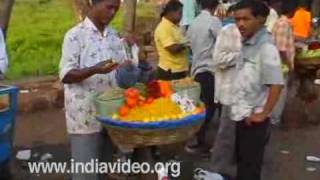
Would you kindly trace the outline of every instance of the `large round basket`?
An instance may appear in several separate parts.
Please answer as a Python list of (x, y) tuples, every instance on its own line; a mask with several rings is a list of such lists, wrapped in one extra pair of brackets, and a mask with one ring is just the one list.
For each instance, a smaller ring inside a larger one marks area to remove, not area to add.
[[(125, 122), (111, 118), (113, 113), (118, 111), (119, 107), (123, 104), (123, 90), (119, 89), (113, 89), (100, 94), (96, 94), (93, 98), (97, 112), (97, 120), (101, 122), (107, 130), (114, 144), (121, 148), (132, 148), (156, 145), (160, 145), (171, 144), (185, 141), (191, 138), (200, 128), (204, 120), (205, 115), (204, 113), (188, 116), (182, 119), (176, 120), (165, 120), (157, 122), (142, 123), (134, 122)], [(193, 100), (195, 104), (200, 104), (200, 88), (198, 83), (191, 83), (187, 84), (182, 81), (176, 81), (178, 82), (173, 82), (172, 87), (175, 92), (181, 96), (186, 96), (192, 100)], [(140, 84), (135, 87), (142, 93), (146, 93), (145, 86)]]
[(133, 148), (157, 145), (173, 144), (174, 143), (183, 142), (189, 139), (193, 136), (198, 132), (204, 120), (205, 114), (201, 113), (202, 114), (191, 115), (179, 120), (171, 121), (165, 121), (145, 123), (129, 122), (124, 122), (106, 117), (97, 116), (97, 120), (101, 122), (107, 130), (113, 142), (120, 148)]

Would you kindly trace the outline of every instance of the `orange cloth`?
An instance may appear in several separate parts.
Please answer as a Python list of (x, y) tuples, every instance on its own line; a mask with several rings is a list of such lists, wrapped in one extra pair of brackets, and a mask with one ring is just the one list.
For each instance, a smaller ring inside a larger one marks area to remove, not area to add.
[(311, 23), (312, 19), (311, 14), (310, 12), (303, 8), (298, 8), (295, 13), (294, 17), (290, 20), (292, 25), (294, 34), (295, 36), (299, 36), (304, 38), (308, 38), (311, 30)]

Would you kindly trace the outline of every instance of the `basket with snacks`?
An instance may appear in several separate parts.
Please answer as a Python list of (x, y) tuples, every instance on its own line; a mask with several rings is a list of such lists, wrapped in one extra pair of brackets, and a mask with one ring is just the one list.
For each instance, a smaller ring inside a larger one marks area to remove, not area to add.
[(126, 90), (114, 89), (95, 96), (95, 101), (97, 112), (97, 118), (105, 127), (114, 143), (120, 147), (131, 148), (156, 145), (170, 144), (185, 141), (194, 135), (200, 128), (203, 122), (205, 115), (203, 105), (199, 102), (200, 94), (200, 89), (198, 84), (189, 79), (177, 81), (153, 81), (146, 84), (140, 84), (132, 88)]

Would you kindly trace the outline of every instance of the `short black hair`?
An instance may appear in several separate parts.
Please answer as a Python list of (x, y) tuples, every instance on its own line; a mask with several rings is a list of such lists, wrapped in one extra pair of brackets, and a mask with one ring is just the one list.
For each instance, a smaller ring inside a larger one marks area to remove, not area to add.
[(235, 11), (237, 10), (246, 9), (250, 9), (253, 16), (258, 17), (258, 16), (262, 17), (267, 18), (270, 12), (270, 10), (268, 6), (263, 2), (260, 0), (241, 0), (241, 1), (237, 3), (235, 7)]
[(297, 1), (287, 0), (283, 0), (281, 4), (281, 14), (285, 14), (284, 15), (295, 12), (295, 10), (296, 10), (298, 6), (298, 2)]
[(272, 6), (271, 5), (279, 2), (280, 1), (282, 0), (261, 0), (264, 1), (268, 6)]
[(261, 0), (268, 5), (272, 4), (271, 3), (271, 1), (269, 0)]
[(217, 0), (199, 0), (199, 3), (202, 9), (211, 9), (215, 8), (219, 5), (219, 1)]
[(310, 4), (309, 0), (299, 0), (298, 3), (299, 7), (303, 7), (309, 10), (310, 8)]
[(170, 0), (165, 6), (162, 11), (161, 15), (160, 16), (162, 17), (168, 14), (168, 13), (177, 11), (181, 9), (182, 9), (183, 5), (179, 0)]
[(236, 4), (232, 5), (227, 9), (227, 14), (228, 14), (235, 11), (236, 7)]

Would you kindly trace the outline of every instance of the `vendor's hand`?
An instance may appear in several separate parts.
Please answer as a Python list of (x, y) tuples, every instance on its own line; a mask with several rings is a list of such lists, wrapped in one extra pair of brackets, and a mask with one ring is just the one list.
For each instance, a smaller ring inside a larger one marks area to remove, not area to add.
[(249, 117), (245, 119), (247, 125), (250, 126), (254, 124), (256, 124), (263, 123), (267, 118), (268, 116), (269, 115), (263, 112), (261, 113), (255, 113), (250, 116)]
[(120, 64), (112, 62), (109, 60), (105, 61), (99, 63), (94, 66), (95, 70), (97, 74), (106, 74), (116, 69), (119, 65)]

